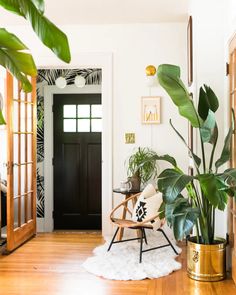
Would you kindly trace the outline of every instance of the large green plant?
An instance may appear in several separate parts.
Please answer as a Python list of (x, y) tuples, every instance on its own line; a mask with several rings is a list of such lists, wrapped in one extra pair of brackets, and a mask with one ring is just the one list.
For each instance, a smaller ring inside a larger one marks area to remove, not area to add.
[[(189, 148), (184, 138), (177, 130), (170, 121), (171, 126), (189, 150), (189, 153), (192, 158), (195, 167), (193, 176), (185, 174), (175, 163), (172, 168), (166, 169), (158, 176), (158, 188), (163, 194), (163, 198), (162, 215), (165, 215), (167, 221), (173, 228), (174, 234), (177, 240), (181, 240), (192, 231), (193, 226), (196, 226), (197, 242), (205, 244), (210, 244), (214, 243), (215, 209), (224, 210), (227, 203), (228, 196), (236, 196), (236, 169), (227, 169), (222, 173), (218, 172), (219, 167), (226, 163), (230, 159), (231, 151), (231, 138), (234, 131), (234, 114), (232, 114), (232, 122), (225, 140), (220, 158), (216, 160), (213, 166), (216, 145), (218, 138), (218, 129), (215, 114), (219, 105), (217, 97), (211, 88), (205, 85), (199, 89), (199, 97), (198, 108), (195, 107), (190, 95), (180, 78), (180, 70), (179, 66), (163, 64), (158, 67), (157, 75), (161, 86), (165, 89), (174, 103), (177, 107), (181, 116), (185, 117), (198, 131), (201, 145), (201, 157), (194, 154)], [(211, 145), (211, 150), (209, 155), (206, 154), (205, 144)], [(184, 189), (187, 193), (188, 197), (183, 197)]]
[[(0, 0), (0, 5), (7, 10), (16, 14), (24, 18), (29, 21), (34, 31), (45, 46), (51, 49), (58, 58), (68, 63), (71, 59), (68, 41), (66, 35), (49, 20), (44, 15), (44, 0)], [(16, 36), (8, 31), (4, 28), (0, 28), (0, 65), (7, 69), (14, 76), (21, 82), (22, 88), (25, 92), (29, 92), (33, 89), (27, 76), (37, 76), (37, 71), (33, 57), (28, 51), (28, 47)], [(0, 124), (4, 124), (4, 120)], [(0, 114), (0, 120), (2, 115)]]

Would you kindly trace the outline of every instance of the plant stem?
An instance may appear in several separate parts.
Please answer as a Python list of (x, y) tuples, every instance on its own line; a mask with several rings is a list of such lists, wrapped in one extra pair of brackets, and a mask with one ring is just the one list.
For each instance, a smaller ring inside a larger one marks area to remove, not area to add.
[[(203, 162), (203, 172), (206, 173), (206, 166), (205, 153), (203, 139), (202, 141), (201, 135), (200, 135), (201, 145), (202, 156)], [(199, 128), (199, 133), (200, 133), (200, 129)]]
[(215, 208), (213, 208), (213, 213), (212, 211), (213, 216), (212, 221), (212, 239), (211, 243), (215, 242), (214, 241), (215, 231)]
[[(218, 139), (218, 132), (217, 130), (217, 134), (215, 142), (213, 146), (211, 155), (210, 160), (209, 167), (209, 171), (213, 170), (212, 169), (213, 160), (216, 146)], [(216, 127), (217, 129), (217, 126)]]

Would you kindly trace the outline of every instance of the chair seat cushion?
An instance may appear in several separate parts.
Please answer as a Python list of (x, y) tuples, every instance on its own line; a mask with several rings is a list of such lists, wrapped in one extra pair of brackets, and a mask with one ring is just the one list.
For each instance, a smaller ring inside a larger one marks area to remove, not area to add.
[[(112, 219), (115, 224), (120, 227), (139, 227), (138, 223), (131, 220), (122, 219), (114, 218)], [(147, 223), (146, 225), (145, 223), (145, 227), (152, 228), (152, 224), (151, 223)]]
[(146, 198), (141, 194), (136, 203), (133, 210), (132, 216), (132, 220), (135, 222), (142, 222), (155, 216), (158, 214), (158, 211), (162, 203), (162, 194), (159, 192), (158, 192), (147, 198)]

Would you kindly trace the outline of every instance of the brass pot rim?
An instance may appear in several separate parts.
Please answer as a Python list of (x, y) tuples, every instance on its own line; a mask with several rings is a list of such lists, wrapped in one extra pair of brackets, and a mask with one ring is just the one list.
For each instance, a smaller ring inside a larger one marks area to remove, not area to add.
[(193, 237), (189, 237), (188, 240), (187, 239), (189, 245), (195, 245), (195, 247), (198, 247), (202, 249), (204, 248), (209, 249), (217, 249), (221, 248), (221, 249), (225, 248), (227, 243), (226, 240), (226, 239), (218, 237), (215, 238), (214, 241), (218, 242), (214, 244), (202, 244), (198, 243), (195, 241), (196, 237), (197, 236), (191, 236)]

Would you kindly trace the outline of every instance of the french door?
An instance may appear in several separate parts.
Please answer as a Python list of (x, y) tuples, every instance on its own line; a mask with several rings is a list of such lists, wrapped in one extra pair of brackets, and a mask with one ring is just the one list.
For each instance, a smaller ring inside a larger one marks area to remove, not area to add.
[[(232, 251), (232, 276), (235, 283), (236, 283), (236, 203), (235, 198), (230, 198), (229, 207), (228, 221), (229, 225), (229, 231), (230, 243)], [(230, 108), (233, 108), (235, 113), (236, 113), (236, 35), (235, 35), (230, 44), (229, 49), (229, 67), (230, 89)], [(236, 135), (234, 132), (232, 140), (232, 152), (231, 167), (232, 167), (236, 168)]]
[(36, 79), (32, 77), (31, 81), (33, 88), (33, 92), (27, 94), (22, 91), (20, 84), (13, 78), (11, 74), (7, 73), (6, 85), (7, 107), (7, 151), (7, 184), (8, 182), (7, 196), (7, 252), (13, 251), (36, 233)]

